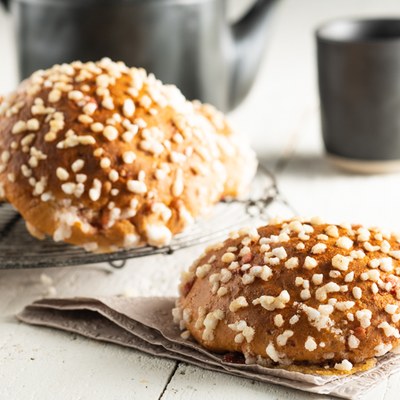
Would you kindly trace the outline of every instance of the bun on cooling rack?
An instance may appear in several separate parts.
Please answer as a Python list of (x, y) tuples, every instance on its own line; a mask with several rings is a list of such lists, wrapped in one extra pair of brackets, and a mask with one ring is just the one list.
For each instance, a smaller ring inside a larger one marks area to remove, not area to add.
[(315, 373), (352, 373), (360, 363), (371, 366), (372, 359), (394, 350), (400, 343), (400, 236), (375, 229), (367, 229), (359, 225), (329, 225), (314, 217), (310, 222), (297, 219), (271, 224), (258, 229), (243, 230), (233, 234), (224, 242), (209, 248), (193, 265), (183, 278), (174, 316), (186, 336), (190, 334), (205, 348), (219, 353), (232, 352), (243, 353), (247, 363), (294, 368)]
[(131, 68), (120, 62), (104, 59), (99, 62), (77, 62), (55, 66), (49, 70), (36, 72), (0, 103), (0, 197), (5, 197), (23, 216), (31, 233), (36, 236), (51, 235), (55, 239), (82, 246), (91, 251), (111, 251), (144, 243), (156, 246), (166, 245), (175, 233), (180, 232), (196, 217), (205, 213), (214, 204), (226, 196), (239, 196), (246, 191), (255, 172), (256, 164), (254, 153), (234, 135), (222, 114), (210, 106), (187, 101), (176, 87), (164, 85), (151, 74), (147, 75), (143, 69)]

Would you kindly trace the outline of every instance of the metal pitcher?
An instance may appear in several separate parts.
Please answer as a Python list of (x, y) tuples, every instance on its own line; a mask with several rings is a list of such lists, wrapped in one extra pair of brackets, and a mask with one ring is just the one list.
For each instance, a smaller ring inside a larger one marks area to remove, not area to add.
[[(121, 60), (130, 66), (144, 67), (147, 71), (152, 72), (165, 83), (176, 84), (189, 99), (196, 99), (213, 104), (224, 111), (234, 109), (249, 91), (262, 56), (266, 35), (267, 18), (277, 0), (258, 0), (246, 15), (232, 25), (227, 18), (227, 0), (10, 0), (15, 25), (19, 62), (19, 73), (21, 79), (30, 75), (33, 71), (63, 62), (96, 60), (106, 56), (116, 60)], [(6, 4), (9, 0), (0, 0)]]

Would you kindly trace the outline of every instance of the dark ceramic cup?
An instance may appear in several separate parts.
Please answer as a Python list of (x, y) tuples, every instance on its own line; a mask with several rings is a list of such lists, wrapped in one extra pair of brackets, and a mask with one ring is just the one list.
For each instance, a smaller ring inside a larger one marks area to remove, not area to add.
[(347, 19), (331, 21), (316, 30), (319, 86), (322, 130), (325, 147), (330, 159), (339, 166), (356, 172), (375, 173), (400, 170), (400, 20), (390, 19), (374, 19), (366, 20)]

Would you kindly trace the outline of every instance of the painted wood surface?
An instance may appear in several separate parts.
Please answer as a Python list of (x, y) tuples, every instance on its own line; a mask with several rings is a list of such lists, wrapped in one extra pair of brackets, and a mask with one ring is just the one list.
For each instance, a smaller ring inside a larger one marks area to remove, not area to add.
[[(96, 265), (57, 269), (22, 271), (0, 271), (0, 400), (95, 399), (155, 399), (228, 400), (243, 399), (328, 399), (328, 396), (314, 396), (274, 385), (263, 384), (203, 370), (184, 364), (158, 359), (121, 347), (92, 342), (75, 335), (21, 325), (13, 316), (26, 304), (44, 296), (116, 295), (175, 295), (180, 273), (201, 250), (200, 246), (172, 256), (159, 256), (131, 261), (123, 270), (114, 270), (106, 265)], [(322, 22), (338, 16), (400, 16), (400, 2), (396, 0), (338, 0), (332, 1), (310, 0), (295, 0), (280, 0), (272, 32), (268, 37), (268, 47), (253, 90), (243, 104), (230, 115), (233, 123), (250, 138), (262, 162), (275, 171), (282, 192), (299, 213), (307, 215), (320, 215), (335, 221), (357, 221), (394, 228), (400, 226), (400, 175), (374, 176), (367, 177), (342, 173), (332, 167), (323, 156), (320, 133), (315, 69), (313, 30)], [(0, 93), (10, 90), (16, 85), (15, 49), (12, 44), (10, 20), (0, 11)], [(399, 398), (400, 376), (396, 375), (383, 381), (364, 397), (369, 400), (394, 400)], [(236, 0), (237, 5), (243, 0)]]

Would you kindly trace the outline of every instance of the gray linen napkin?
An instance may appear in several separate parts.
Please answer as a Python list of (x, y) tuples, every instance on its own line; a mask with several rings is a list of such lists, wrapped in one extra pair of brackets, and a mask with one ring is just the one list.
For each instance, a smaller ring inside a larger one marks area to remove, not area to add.
[(328, 394), (349, 399), (357, 399), (383, 379), (400, 370), (400, 355), (390, 354), (380, 359), (376, 366), (370, 370), (348, 376), (320, 376), (259, 366), (228, 362), (224, 356), (209, 352), (191, 340), (182, 340), (178, 327), (173, 323), (171, 312), (175, 302), (175, 298), (158, 297), (128, 298), (124, 297), (101, 297), (91, 298), (43, 299), (28, 306), (16, 317), (27, 324), (46, 326), (80, 334), (91, 339), (114, 343), (139, 350), (155, 356), (186, 362), (206, 369), (225, 373), (263, 382), (273, 383), (313, 393)]

